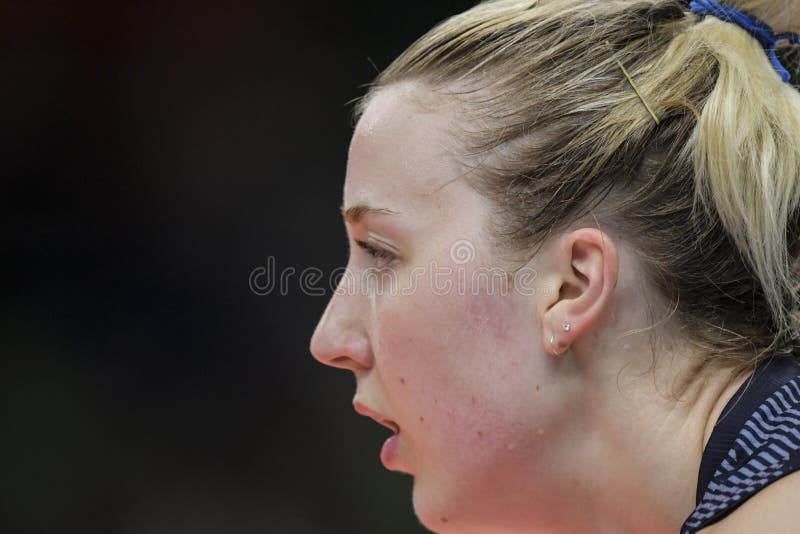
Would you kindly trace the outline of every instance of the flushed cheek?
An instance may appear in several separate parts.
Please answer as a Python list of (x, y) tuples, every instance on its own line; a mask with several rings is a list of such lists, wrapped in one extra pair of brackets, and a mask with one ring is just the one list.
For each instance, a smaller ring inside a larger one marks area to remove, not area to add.
[(525, 412), (533, 388), (527, 386), (523, 341), (516, 336), (520, 327), (515, 321), (516, 314), (505, 297), (488, 295), (453, 295), (447, 296), (418, 294), (382, 305), (377, 316), (375, 339), (376, 356), (391, 405), (407, 426), (406, 438), (421, 462), (427, 459), (439, 469), (465, 462), (490, 464), (500, 455), (514, 454), (527, 446)]

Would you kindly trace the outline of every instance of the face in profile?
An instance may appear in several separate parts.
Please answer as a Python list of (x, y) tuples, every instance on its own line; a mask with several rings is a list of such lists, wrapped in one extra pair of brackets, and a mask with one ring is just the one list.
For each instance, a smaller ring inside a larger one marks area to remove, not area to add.
[(561, 435), (557, 391), (548, 385), (549, 366), (556, 365), (543, 347), (534, 294), (501, 282), (486, 225), (491, 206), (461, 178), (465, 170), (453, 156), (449, 122), (455, 116), (440, 106), (421, 106), (417, 98), (426, 94), (419, 86), (410, 83), (381, 89), (369, 104), (355, 130), (350, 148), (343, 198), (350, 252), (347, 274), (327, 306), (311, 341), (311, 353), (322, 363), (354, 372), (357, 386), (354, 398), (358, 410), (397, 429), (397, 435), (383, 451), (382, 460), (387, 469), (410, 474), (414, 478), (413, 505), (422, 524), (439, 533), (481, 527), (484, 519), (509, 516), (514, 500), (537, 499), (546, 503), (547, 481), (556, 474), (548, 467)]

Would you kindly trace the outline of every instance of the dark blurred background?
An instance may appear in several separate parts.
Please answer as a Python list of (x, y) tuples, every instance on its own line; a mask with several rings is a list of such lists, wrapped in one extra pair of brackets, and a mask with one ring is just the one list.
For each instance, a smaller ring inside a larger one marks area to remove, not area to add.
[[(353, 375), (320, 365), (308, 352), (309, 339), (332, 291), (323, 279), (321, 296), (304, 295), (296, 274), (314, 266), (326, 275), (346, 264), (347, 243), (339, 212), (351, 126), (349, 101), (362, 93), (361, 85), (433, 24), (474, 4), (466, 1), (320, 2), (66, 2), (8, 1), (0, 3), (0, 199), (3, 285), (0, 294), (0, 369), (3, 405), (0, 441), (0, 531), (7, 533), (424, 533), (412, 510), (410, 476), (385, 471), (378, 458), (387, 431), (352, 411)], [(250, 273), (273, 257), (276, 269), (296, 268), (286, 290), (258, 296), (249, 289)]]

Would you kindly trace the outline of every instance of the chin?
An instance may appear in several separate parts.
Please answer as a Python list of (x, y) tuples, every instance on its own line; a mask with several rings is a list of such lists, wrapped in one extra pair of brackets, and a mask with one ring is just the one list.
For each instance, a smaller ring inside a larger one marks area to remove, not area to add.
[(465, 523), (465, 517), (456, 511), (461, 510), (469, 510), (470, 506), (456, 505), (450, 493), (440, 486), (432, 487), (426, 485), (418, 478), (414, 478), (412, 501), (415, 515), (420, 523), (428, 530), (436, 534), (477, 534), (479, 531), (467, 527)]

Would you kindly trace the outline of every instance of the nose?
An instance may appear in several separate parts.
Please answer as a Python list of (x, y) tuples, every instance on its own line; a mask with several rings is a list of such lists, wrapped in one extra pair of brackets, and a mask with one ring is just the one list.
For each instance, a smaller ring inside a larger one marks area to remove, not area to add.
[(332, 297), (317, 325), (310, 341), (310, 351), (314, 357), (323, 364), (356, 372), (373, 367), (374, 361), (368, 336), (366, 330), (366, 317), (359, 300), (364, 298), (357, 295), (349, 295), (337, 291)]

